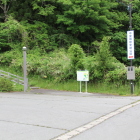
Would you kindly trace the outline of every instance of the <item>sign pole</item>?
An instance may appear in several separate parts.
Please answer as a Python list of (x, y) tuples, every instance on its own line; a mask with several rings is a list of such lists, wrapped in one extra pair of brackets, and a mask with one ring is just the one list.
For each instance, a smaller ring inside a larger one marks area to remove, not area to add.
[(86, 94), (87, 92), (87, 81), (85, 81), (85, 82)]
[[(131, 32), (132, 30), (132, 4), (130, 2), (128, 9), (129, 7), (129, 21), (130, 19), (129, 23), (130, 21), (130, 26), (129, 27)], [(133, 80), (130, 81), (131, 90), (131, 94), (133, 94), (134, 90), (133, 86), (134, 88), (134, 85)], [(130, 61), (130, 65), (132, 68), (133, 63), (132, 65), (132, 58)]]
[[(130, 26), (129, 27), (131, 32), (132, 28), (132, 5), (130, 3), (129, 7), (129, 11), (130, 21)], [(133, 80), (130, 81), (131, 89), (131, 94), (133, 94)], [(130, 61), (130, 66), (132, 66), (132, 58)]]
[(81, 90), (81, 80), (80, 83), (80, 93), (82, 93)]
[(27, 71), (26, 58), (26, 52), (27, 48), (25, 47), (23, 47), (23, 64), (24, 62), (23, 66), (24, 80), (24, 92), (26, 92), (28, 87), (28, 82), (27, 75)]

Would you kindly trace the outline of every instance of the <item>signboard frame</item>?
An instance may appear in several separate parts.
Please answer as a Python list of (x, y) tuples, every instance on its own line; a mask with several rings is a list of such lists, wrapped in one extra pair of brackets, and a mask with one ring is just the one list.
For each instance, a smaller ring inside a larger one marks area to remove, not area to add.
[(87, 70), (78, 70), (77, 73), (77, 81), (89, 81), (89, 71)]

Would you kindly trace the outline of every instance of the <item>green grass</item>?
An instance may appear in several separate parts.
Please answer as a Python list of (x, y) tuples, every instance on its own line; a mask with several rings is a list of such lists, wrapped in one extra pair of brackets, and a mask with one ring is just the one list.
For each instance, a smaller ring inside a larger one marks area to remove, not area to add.
[(89, 84), (89, 92), (92, 91), (90, 92), (101, 93), (105, 94), (120, 95), (130, 95), (130, 86), (129, 85), (125, 85), (117, 86), (114, 84), (99, 83), (97, 84)]
[[(71, 91), (80, 92), (80, 83), (75, 80), (72, 80), (64, 82), (55, 82), (51, 80), (43, 79), (39, 77), (35, 76), (37, 77), (30, 77), (29, 81), (32, 86), (48, 89), (61, 90), (67, 91)], [(131, 91), (130, 84), (125, 85), (121, 85), (119, 86), (115, 84), (97, 83), (99, 84), (95, 83), (97, 84), (93, 83), (89, 83), (88, 81), (87, 88), (87, 92), (92, 93), (100, 93), (104, 94), (119, 95), (127, 96), (131, 95)], [(135, 86), (134, 94), (132, 95), (140, 95), (140, 90), (139, 86)], [(82, 92), (85, 92), (85, 82), (82, 82)]]
[(18, 85), (20, 84), (13, 83), (13, 88), (14, 90), (12, 91), (23, 91), (24, 88), (23, 85)]
[(29, 81), (30, 86), (43, 88), (48, 89), (60, 90), (71, 91), (78, 91), (78, 85), (77, 81), (73, 81), (61, 82), (56, 82), (52, 80), (44, 79), (43, 79), (38, 76), (33, 76), (35, 77), (31, 77), (30, 76)]

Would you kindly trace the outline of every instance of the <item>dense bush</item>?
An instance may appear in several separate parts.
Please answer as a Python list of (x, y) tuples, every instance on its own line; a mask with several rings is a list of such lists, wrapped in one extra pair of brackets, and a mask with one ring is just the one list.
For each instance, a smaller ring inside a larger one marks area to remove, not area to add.
[(105, 75), (104, 80), (105, 82), (109, 84), (110, 83), (112, 83), (118, 87), (118, 86), (123, 85), (124, 85), (128, 82), (127, 77), (127, 73), (126, 69), (115, 69), (114, 71), (110, 71)]
[(111, 38), (107, 37), (104, 37), (102, 41), (103, 42), (94, 42), (93, 44), (97, 46), (99, 49), (98, 48), (97, 53), (92, 56), (89, 56), (85, 58), (83, 62), (85, 69), (89, 70), (90, 74), (90, 80), (96, 82), (100, 82), (104, 81), (104, 76), (110, 71), (114, 71), (112, 70), (124, 68), (124, 64), (120, 63), (115, 57), (113, 57), (110, 51), (109, 40)]
[[(110, 52), (109, 42), (109, 38), (105, 37), (102, 42), (94, 43), (99, 46), (99, 49), (98, 49), (96, 54), (88, 56), (86, 56), (83, 50), (79, 45), (75, 44), (71, 45), (69, 48), (68, 52), (64, 49), (59, 49), (54, 51), (47, 54), (43, 53), (39, 50), (35, 49), (36, 50), (28, 50), (27, 53), (27, 67), (28, 75), (38, 75), (42, 77), (42, 78), (51, 79), (57, 81), (65, 81), (71, 79), (76, 79), (76, 71), (79, 70), (89, 70), (90, 77), (90, 81), (99, 82), (114, 83), (117, 87), (121, 85), (124, 85), (130, 81), (127, 80), (127, 76), (126, 67), (115, 58), (114, 58)], [(18, 70), (22, 71), (23, 66), (23, 60), (22, 49), (21, 52), (14, 50), (12, 51), (1, 54), (0, 59), (0, 64), (3, 65), (7, 65), (11, 68), (13, 68), (17, 71)], [(140, 69), (138, 66), (136, 69), (136, 78), (135, 82), (136, 84), (140, 84)]]
[(11, 51), (8, 51), (0, 55), (0, 65), (9, 66), (13, 63), (14, 63), (15, 59), (16, 61), (20, 55), (21, 57), (21, 53), (19, 51), (15, 50)]
[(135, 70), (135, 84), (139, 86), (140, 86), (140, 67), (136, 67)]
[(13, 89), (13, 83), (9, 80), (4, 78), (0, 78), (0, 91), (12, 91)]
[[(75, 44), (71, 45), (69, 48), (68, 52), (64, 49), (62, 49), (56, 50), (47, 54), (46, 53), (42, 53), (41, 51), (37, 49), (33, 50), (28, 50), (27, 53), (27, 69), (28, 75), (39, 75), (43, 78), (51, 79), (55, 79), (56, 81), (60, 81), (68, 79), (76, 79), (76, 71), (79, 70), (89, 70), (90, 76), (90, 80), (98, 82), (98, 81), (102, 81), (104, 80), (104, 76), (110, 71), (112, 71), (116, 69), (124, 68), (124, 65), (122, 64), (114, 58), (111, 54), (109, 50), (109, 47), (108, 38), (104, 38), (102, 42), (98, 44), (100, 45), (99, 49), (95, 55), (91, 56), (86, 56), (83, 50), (79, 45)], [(2, 66), (3, 65), (7, 65), (16, 70), (22, 72), (23, 66), (23, 58), (22, 49), (21, 51), (13, 50), (14, 51), (10, 51), (10, 53), (6, 52), (0, 56)]]
[[(35, 50), (31, 50), (27, 51), (27, 71), (28, 75), (39, 75), (43, 78), (49, 78), (54, 79), (60, 81), (64, 79), (68, 79), (70, 77), (71, 73), (70, 62), (70, 58), (67, 52), (63, 49), (56, 50), (48, 54), (43, 54), (39, 51), (37, 49)], [(22, 72), (23, 70), (23, 57), (22, 53), (17, 51), (14, 50), (9, 53), (8, 52), (4, 53), (0, 56), (0, 64), (4, 66), (6, 65), (10, 67), (11, 68), (15, 69), (15, 71), (19, 71)], [(14, 53), (15, 51), (15, 55)]]
[[(105, 82), (109, 84), (109, 83), (113, 83), (114, 85), (118, 87), (122, 85), (128, 84), (130, 81), (131, 80), (127, 80), (127, 68), (125, 67), (122, 69), (118, 69), (120, 68), (113, 70), (115, 71), (110, 71), (105, 75), (104, 80)], [(135, 70), (135, 81), (134, 79), (135, 85), (140, 85), (140, 68), (138, 67), (136, 67)]]
[(70, 63), (70, 59), (65, 50), (63, 49), (59, 49), (61, 50), (57, 50), (47, 56), (43, 58), (44, 63), (38, 67), (37, 71), (39, 75), (40, 74), (43, 78), (55, 79), (56, 81), (60, 81), (65, 80), (69, 78), (71, 74)]
[(85, 54), (83, 50), (80, 45), (74, 44), (73, 45), (72, 44), (68, 50), (69, 56), (70, 54), (70, 58), (71, 62), (70, 60), (71, 64), (70, 62), (70, 68), (72, 72), (72, 77), (75, 77), (76, 73), (77, 70), (81, 70), (85, 69), (83, 63), (84, 58), (85, 60)]

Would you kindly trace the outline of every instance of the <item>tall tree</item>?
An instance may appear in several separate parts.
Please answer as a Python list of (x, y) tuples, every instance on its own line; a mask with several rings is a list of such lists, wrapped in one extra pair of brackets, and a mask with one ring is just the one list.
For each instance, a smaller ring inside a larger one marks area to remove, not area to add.
[(100, 0), (87, 0), (83, 1), (79, 0), (66, 0), (68, 1), (63, 0), (59, 0), (60, 3), (63, 4), (61, 13), (58, 13), (57, 16), (57, 26), (61, 26), (64, 34), (69, 35), (75, 40), (79, 41), (80, 45), (84, 47), (84, 50), (88, 51), (87, 50), (88, 46), (91, 46), (91, 42), (95, 40), (101, 40), (104, 35), (108, 35), (111, 30), (110, 30), (114, 23), (113, 22), (111, 19), (113, 15), (110, 13), (110, 9), (115, 6), (115, 3), (114, 2), (110, 3), (109, 1), (105, 0), (104, 1)]
[(8, 12), (10, 8), (12, 2), (16, 0), (0, 0), (0, 7), (3, 12), (3, 16), (2, 16), (5, 22), (7, 20), (8, 16)]

